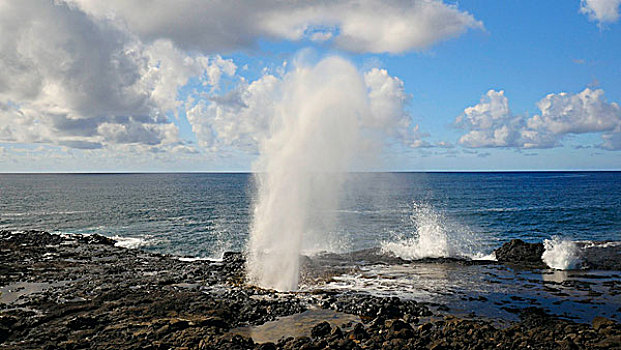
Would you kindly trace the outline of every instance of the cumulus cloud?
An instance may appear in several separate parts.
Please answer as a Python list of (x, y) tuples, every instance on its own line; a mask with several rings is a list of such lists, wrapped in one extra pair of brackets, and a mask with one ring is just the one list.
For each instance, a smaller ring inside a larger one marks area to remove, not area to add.
[(503, 91), (498, 91), (490, 90), (481, 99), (479, 104), (465, 109), (463, 114), (456, 119), (455, 124), (459, 127), (464, 127), (470, 130), (467, 134), (461, 137), (460, 143), (470, 147), (487, 147), (510, 146), (515, 145), (516, 137), (516, 131), (509, 131), (519, 128), (512, 128), (511, 125), (520, 122), (519, 118), (515, 118), (511, 115), (508, 104), (508, 100)]
[(74, 4), (97, 18), (114, 18), (121, 21), (134, 33), (148, 41), (166, 38), (183, 48), (213, 53), (253, 47), (260, 38), (295, 40), (307, 39), (320, 41), (331, 39), (338, 48), (356, 52), (383, 52), (398, 53), (428, 47), (435, 42), (460, 35), (470, 28), (483, 28), (482, 23), (466, 12), (437, 0), (392, 1), (388, 2), (378, 0), (296, 1), (291, 2), (272, 0), (243, 1), (239, 0), (215, 1), (187, 0), (178, 1), (154, 0), (147, 3), (121, 0), (98, 1), (86, 0), (70, 0)]
[(371, 113), (374, 117), (366, 121), (369, 125), (364, 126), (377, 129), (382, 128), (384, 132), (401, 133), (397, 136), (407, 138), (407, 132), (410, 122), (410, 116), (404, 111), (404, 107), (411, 97), (405, 93), (404, 82), (397, 77), (390, 76), (385, 69), (373, 68), (364, 73), (364, 82), (368, 90), (368, 96)]
[(455, 125), (469, 131), (460, 138), (459, 143), (467, 147), (505, 147), (528, 148), (548, 148), (558, 146), (565, 136), (572, 134), (601, 133), (603, 141), (599, 147), (611, 150), (621, 150), (621, 110), (618, 104), (607, 102), (603, 90), (587, 88), (580, 93), (572, 94), (564, 92), (556, 94), (549, 94), (536, 104), (541, 112), (532, 116), (522, 115), (514, 115), (509, 108), (508, 100), (503, 91), (490, 90), (481, 99), (479, 104), (465, 109), (463, 114), (456, 118)]
[(195, 105), (187, 107), (187, 118), (201, 146), (215, 150), (224, 146), (230, 146), (249, 151), (255, 151), (259, 140), (268, 132), (270, 118), (275, 114), (276, 102), (280, 97), (282, 80), (273, 75), (268, 74), (250, 83), (243, 81), (232, 90), (224, 94), (211, 96), (208, 100), (200, 100)]
[[(267, 74), (252, 82), (243, 82), (226, 93), (210, 96), (209, 101), (201, 100), (187, 106), (187, 118), (197, 136), (199, 145), (207, 148), (216, 149), (227, 147), (255, 151), (260, 143), (271, 131), (279, 114), (284, 113), (282, 101), (287, 97), (287, 87), (292, 79), (299, 80), (310, 72), (319, 73), (312, 65), (298, 64), (282, 76)], [(411, 116), (405, 112), (405, 107), (410, 97), (404, 90), (403, 82), (399, 78), (391, 76), (385, 69), (374, 68), (364, 72), (356, 72), (366, 88), (366, 115), (360, 117), (361, 126), (369, 133), (380, 133), (414, 147), (430, 145), (421, 139), (427, 135), (418, 131), (418, 126), (411, 126)], [(342, 89), (349, 89), (344, 84)]]
[(589, 20), (594, 21), (601, 23), (609, 23), (616, 22), (619, 18), (619, 7), (621, 3), (621, 0), (581, 0), (580, 12), (588, 16)]
[[(397, 53), (425, 48), (434, 43), (463, 33), (470, 28), (483, 28), (482, 24), (471, 15), (439, 0), (398, 1), (387, 3), (378, 0), (362, 1), (353, 0), (284, 2), (273, 0), (244, 1), (154, 0), (148, 2), (122, 1), (65, 0), (49, 1), (0, 1), (0, 142), (25, 143), (43, 143), (85, 150), (104, 149), (125, 145), (140, 149), (182, 149), (187, 143), (180, 134), (173, 117), (185, 112), (200, 145), (209, 148), (225, 145), (253, 149), (262, 130), (268, 127), (266, 119), (281, 86), (282, 76), (267, 75), (250, 83), (237, 75), (237, 67), (232, 60), (223, 58), (217, 53), (252, 48), (262, 39), (324, 42), (348, 51)], [(403, 82), (378, 69), (365, 73), (364, 79), (369, 88), (369, 101), (374, 114), (384, 122), (399, 122), (406, 130), (409, 122), (401, 107), (408, 97), (403, 93)], [(220, 82), (224, 78), (235, 80), (238, 86), (220, 90)], [(191, 82), (197, 91), (180, 93)], [(421, 137), (410, 135), (414, 146)]]
[(177, 127), (166, 117), (167, 113), (176, 111), (179, 104), (177, 90), (192, 78), (196, 78), (208, 85), (217, 86), (222, 75), (233, 75), (236, 68), (233, 63), (218, 56), (189, 55), (180, 51), (168, 40), (158, 40), (145, 44), (113, 22), (104, 20), (96, 21), (79, 9), (62, 2), (24, 0), (17, 2), (3, 2), (0, 6), (0, 84), (0, 142), (47, 143), (83, 149), (93, 149), (112, 144), (176, 145), (180, 143)]

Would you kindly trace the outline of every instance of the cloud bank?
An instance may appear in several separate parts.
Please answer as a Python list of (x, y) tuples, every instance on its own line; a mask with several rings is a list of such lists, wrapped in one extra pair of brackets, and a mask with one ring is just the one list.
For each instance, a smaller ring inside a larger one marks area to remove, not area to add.
[[(241, 77), (234, 61), (220, 57), (220, 53), (255, 49), (261, 40), (278, 40), (318, 42), (351, 52), (396, 53), (423, 49), (439, 41), (460, 35), (469, 29), (484, 27), (473, 16), (441, 1), (396, 1), (389, 4), (376, 0), (364, 1), (301, 1), (285, 2), (272, 0), (242, 1), (235, 0), (215, 1), (181, 0), (121, 1), (64, 0), (50, 1), (0, 1), (0, 142), (28, 144), (38, 143), (85, 150), (105, 149), (195, 152), (195, 145), (180, 135), (178, 117), (186, 114), (198, 142), (198, 147), (214, 150), (223, 145), (249, 150), (254, 149), (273, 106), (272, 99), (279, 94), (283, 77), (268, 75), (249, 83)], [(395, 118), (407, 129), (407, 117), (402, 110), (405, 99), (402, 81), (382, 70), (365, 72), (371, 103), (377, 115), (386, 119)], [(220, 90), (221, 79), (228, 79), (238, 86)], [(185, 94), (179, 92), (190, 85), (196, 90)]]
[(45, 143), (85, 149), (92, 149), (110, 145), (139, 144), (151, 146), (179, 144), (178, 129), (167, 117), (167, 113), (175, 111), (178, 105), (177, 89), (187, 83), (190, 78), (195, 77), (209, 85), (216, 85), (222, 74), (234, 74), (234, 64), (217, 56), (187, 55), (176, 48), (168, 41), (157, 40), (147, 45), (108, 21), (94, 21), (86, 14), (65, 3), (58, 2), (25, 0), (18, 2), (3, 2), (0, 11), (0, 69), (3, 73), (0, 77), (0, 142)]
[(456, 118), (455, 125), (468, 131), (458, 141), (464, 146), (473, 148), (492, 147), (538, 148), (548, 148), (560, 146), (563, 139), (569, 135), (596, 133), (601, 134), (602, 142), (598, 147), (609, 150), (621, 150), (621, 109), (616, 102), (607, 103), (603, 90), (587, 88), (581, 92), (576, 94), (563, 92), (556, 94), (549, 94), (537, 103), (540, 113), (532, 116), (513, 114), (509, 108), (508, 98), (504, 95), (504, 91), (489, 90), (481, 99), (479, 104), (466, 108), (462, 114)]
[(96, 18), (114, 18), (125, 24), (128, 28), (146, 41), (151, 41), (164, 38), (169, 39), (181, 48), (216, 53), (252, 47), (261, 39), (284, 40), (296, 41), (306, 39), (317, 41), (332, 40), (336, 47), (353, 52), (398, 53), (425, 48), (438, 41), (457, 36), (472, 28), (483, 28), (483, 24), (468, 13), (437, 0), (394, 1), (388, 2), (378, 0), (298, 1), (259, 0), (251, 1), (234, 0), (218, 1), (186, 0), (175, 1), (155, 0), (144, 2), (117, 0), (101, 1), (83, 0), (71, 0), (76, 5)]

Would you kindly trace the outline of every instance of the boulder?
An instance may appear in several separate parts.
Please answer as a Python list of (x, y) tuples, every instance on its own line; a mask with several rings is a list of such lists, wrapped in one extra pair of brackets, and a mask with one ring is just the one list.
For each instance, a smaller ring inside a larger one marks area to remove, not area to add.
[(498, 262), (520, 264), (543, 264), (541, 257), (544, 251), (543, 243), (528, 243), (518, 239), (514, 239), (502, 245), (502, 246), (495, 251)]

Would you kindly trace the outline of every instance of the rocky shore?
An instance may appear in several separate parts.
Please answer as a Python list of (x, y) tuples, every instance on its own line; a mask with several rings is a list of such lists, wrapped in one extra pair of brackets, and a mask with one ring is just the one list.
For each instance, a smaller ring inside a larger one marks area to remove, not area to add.
[[(250, 287), (244, 284), (244, 257), (238, 253), (226, 253), (222, 261), (193, 260), (116, 247), (114, 241), (102, 236), (59, 235), (36, 231), (18, 232), (0, 231), (0, 349), (165, 349), (174, 348), (197, 349), (543, 349), (621, 349), (621, 326), (617, 321), (596, 316), (591, 323), (578, 323), (548, 315), (540, 308), (529, 307), (518, 310), (520, 321), (503, 324), (477, 317), (457, 317), (446, 312), (440, 313), (429, 305), (394, 297), (380, 297), (359, 293), (316, 290), (312, 292), (281, 293)], [(321, 318), (309, 322), (307, 334), (287, 334), (267, 342), (255, 342), (251, 336), (254, 328), (276, 322), (286, 316), (311, 314), (322, 309)], [(521, 260), (516, 250), (534, 251), (514, 241), (500, 252), (499, 262), (516, 264)], [(531, 256), (526, 263), (536, 265), (541, 262)], [(613, 255), (606, 263), (619, 263)]]

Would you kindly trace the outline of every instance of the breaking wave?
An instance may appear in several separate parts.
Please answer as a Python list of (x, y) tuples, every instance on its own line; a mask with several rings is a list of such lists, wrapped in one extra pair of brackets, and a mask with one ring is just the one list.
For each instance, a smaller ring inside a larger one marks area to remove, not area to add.
[(495, 260), (493, 253), (487, 254), (482, 251), (479, 237), (467, 227), (450, 221), (440, 212), (427, 205), (415, 203), (411, 217), (411, 221), (416, 230), (412, 237), (406, 237), (392, 241), (385, 241), (381, 243), (381, 251), (385, 254), (392, 254), (400, 258), (408, 260), (414, 260), (426, 258), (446, 258), (450, 257), (465, 258), (476, 260)]

